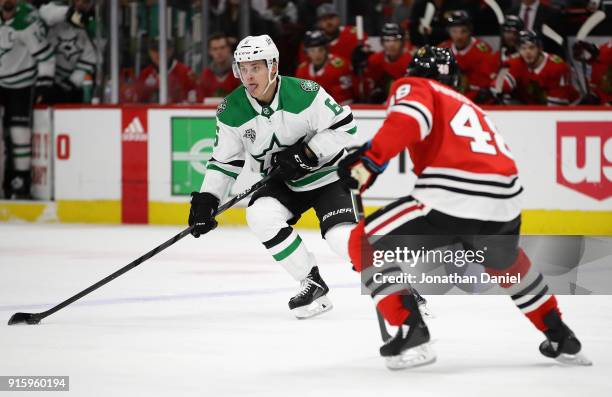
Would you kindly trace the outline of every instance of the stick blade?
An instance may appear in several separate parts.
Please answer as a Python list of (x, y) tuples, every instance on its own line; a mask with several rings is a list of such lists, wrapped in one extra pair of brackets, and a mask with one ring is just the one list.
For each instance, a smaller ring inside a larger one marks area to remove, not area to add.
[(20, 312), (12, 315), (8, 322), (8, 325), (24, 324), (28, 324), (32, 325), (40, 323), (40, 318), (34, 314), (30, 313), (24, 313)]

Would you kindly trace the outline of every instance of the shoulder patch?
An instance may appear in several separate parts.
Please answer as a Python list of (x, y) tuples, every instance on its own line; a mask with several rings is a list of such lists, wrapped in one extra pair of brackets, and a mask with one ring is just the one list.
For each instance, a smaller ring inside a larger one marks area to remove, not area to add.
[(305, 91), (309, 92), (313, 92), (318, 91), (320, 87), (319, 84), (313, 81), (309, 80), (302, 80), (300, 83), (301, 88)]
[(330, 63), (333, 67), (340, 68), (344, 65), (344, 61), (340, 58), (332, 58)]
[(550, 58), (551, 61), (555, 63), (559, 64), (563, 62), (562, 58), (561, 58), (557, 55), (551, 55)]
[(227, 106), (227, 101), (225, 97), (222, 102), (217, 106), (216, 115), (218, 116), (226, 110)]
[(487, 52), (489, 51), (489, 47), (486, 43), (482, 42), (480, 42), (476, 44), (476, 48), (483, 52)]
[(310, 106), (321, 91), (322, 89), (319, 84), (314, 81), (285, 76), (282, 76), (282, 81), (279, 96), (279, 109), (295, 114), (299, 114)]
[(253, 118), (257, 117), (257, 114), (247, 99), (247, 95), (246, 90), (242, 84), (224, 98), (224, 100), (217, 106), (217, 119), (223, 123), (230, 127), (239, 127)]

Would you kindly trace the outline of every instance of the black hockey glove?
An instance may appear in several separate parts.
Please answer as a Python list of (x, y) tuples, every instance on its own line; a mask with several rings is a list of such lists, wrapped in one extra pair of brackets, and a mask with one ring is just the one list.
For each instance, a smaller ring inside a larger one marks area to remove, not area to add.
[(206, 192), (202, 193), (196, 192), (192, 192), (191, 207), (188, 222), (189, 226), (193, 226), (191, 233), (194, 237), (198, 238), (199, 236), (207, 233), (217, 227), (217, 222), (214, 216), (218, 209), (219, 203), (219, 199), (212, 194)]
[(381, 165), (376, 164), (372, 159), (367, 156), (366, 152), (370, 147), (370, 143), (369, 142), (352, 151), (338, 163), (338, 172), (341, 181), (352, 190), (358, 190), (363, 192), (373, 184), (379, 174), (386, 169), (388, 162)]
[(298, 179), (316, 168), (318, 164), (318, 160), (312, 151), (310, 150), (305, 142), (297, 142), (297, 143), (280, 152), (275, 153), (272, 158), (272, 165), (273, 169), (279, 169), (278, 173), (278, 177), (286, 181)]
[(574, 59), (581, 62), (591, 62), (596, 59), (599, 55), (599, 51), (598, 47), (594, 44), (589, 42), (578, 40), (573, 46), (572, 51)]

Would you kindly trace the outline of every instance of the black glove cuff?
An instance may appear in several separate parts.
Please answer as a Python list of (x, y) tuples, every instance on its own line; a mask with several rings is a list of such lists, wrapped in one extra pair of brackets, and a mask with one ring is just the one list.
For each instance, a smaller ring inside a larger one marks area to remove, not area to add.
[(191, 204), (199, 206), (204, 205), (212, 207), (216, 212), (218, 208), (220, 200), (214, 195), (210, 193), (206, 192), (191, 192)]

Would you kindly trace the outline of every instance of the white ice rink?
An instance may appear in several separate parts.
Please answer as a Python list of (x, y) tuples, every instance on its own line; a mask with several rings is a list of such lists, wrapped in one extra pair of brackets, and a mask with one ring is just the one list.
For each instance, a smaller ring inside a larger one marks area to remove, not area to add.
[(187, 238), (90, 295), (44, 320), (40, 325), (7, 327), (6, 322), (15, 311), (39, 312), (47, 309), (109, 274), (182, 230), (178, 227), (0, 224), (0, 375), (70, 375), (70, 395), (81, 396), (308, 396), (448, 396), (506, 396), (511, 397), (612, 396), (612, 296), (562, 296), (558, 298), (566, 320), (583, 342), (584, 352), (595, 362), (593, 367), (563, 367), (541, 356), (536, 348), (543, 338), (505, 296), (429, 296), (430, 307), (438, 317), (429, 323), (439, 361), (431, 366), (399, 372), (388, 372), (378, 354), (380, 336), (371, 299), (360, 295), (358, 275), (334, 256), (316, 232), (301, 232), (308, 246), (315, 252), (335, 306), (331, 312), (311, 320), (297, 321), (287, 309), (287, 302), (297, 286), (245, 228), (221, 228), (200, 239)]

